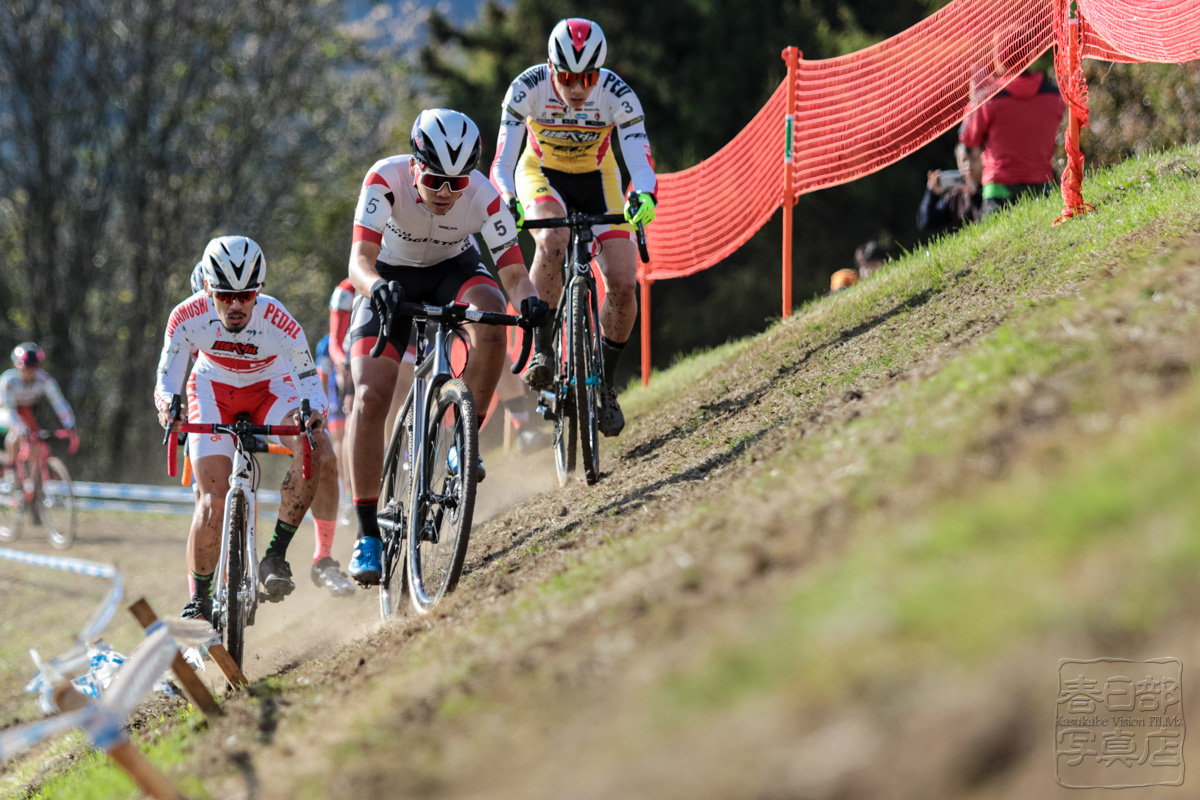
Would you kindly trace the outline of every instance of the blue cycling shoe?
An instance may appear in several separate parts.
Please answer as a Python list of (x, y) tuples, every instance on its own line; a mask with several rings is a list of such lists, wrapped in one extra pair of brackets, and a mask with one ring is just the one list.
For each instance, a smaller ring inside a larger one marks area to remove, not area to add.
[(357, 539), (356, 545), (348, 569), (349, 576), (361, 586), (366, 587), (380, 584), (382, 569), (382, 542), (379, 538), (363, 536)]
[[(452, 444), (447, 454), (447, 467), (450, 475), (457, 476), (459, 468), (459, 460), (457, 446)], [(482, 482), (486, 476), (486, 470), (483, 464), (482, 455), (479, 455), (477, 461), (476, 482)]]

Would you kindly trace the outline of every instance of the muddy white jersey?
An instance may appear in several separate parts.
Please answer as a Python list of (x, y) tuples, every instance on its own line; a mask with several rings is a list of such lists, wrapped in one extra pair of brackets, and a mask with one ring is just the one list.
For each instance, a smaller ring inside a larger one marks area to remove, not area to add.
[(74, 427), (75, 421), (73, 411), (65, 399), (56, 380), (44, 370), (38, 370), (33, 381), (29, 383), (23, 381), (19, 370), (12, 368), (0, 374), (0, 412), (7, 412), (0, 421), (0, 426), (17, 430), (22, 433), (26, 433), (26, 427), (15, 414), (17, 407), (31, 407), (44, 397), (50, 404), (64, 428)]
[(354, 241), (370, 241), (381, 245), (379, 261), (392, 266), (429, 267), (476, 248), (472, 236), (477, 233), (481, 235), (498, 268), (524, 263), (517, 243), (515, 222), (494, 188), (480, 171), (470, 172), (470, 183), (449, 211), (443, 215), (434, 215), (421, 200), (409, 169), (410, 155), (398, 155), (378, 161), (367, 174), (362, 186), (354, 220)]
[(611, 70), (601, 68), (598, 82), (579, 111), (573, 110), (557, 92), (547, 64), (539, 64), (526, 70), (512, 82), (503, 101), (500, 131), (490, 178), (502, 193), (516, 194), (514, 175), (525, 127), (529, 135), (528, 149), (545, 168), (570, 173), (583, 173), (616, 167), (611, 151), (612, 134), (617, 131), (626, 168), (634, 188), (639, 192), (656, 193), (657, 183), (650, 159), (650, 148), (641, 104), (633, 90)]
[(172, 396), (181, 392), (190, 352), (198, 353), (191, 375), (231, 386), (243, 387), (289, 375), (313, 409), (324, 413), (326, 402), (304, 332), (300, 325), (277, 299), (263, 294), (258, 295), (248, 323), (240, 332), (230, 332), (221, 323), (212, 300), (204, 293), (197, 293), (178, 305), (169, 317), (157, 374), (154, 403), (160, 408), (168, 407)]

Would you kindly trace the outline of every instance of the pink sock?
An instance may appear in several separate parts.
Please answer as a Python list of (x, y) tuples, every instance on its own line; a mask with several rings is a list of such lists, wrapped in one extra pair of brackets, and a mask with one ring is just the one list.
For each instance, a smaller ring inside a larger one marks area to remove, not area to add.
[(331, 557), (331, 550), (337, 524), (337, 520), (320, 520), (314, 518), (315, 526), (315, 543), (314, 564), (327, 557)]

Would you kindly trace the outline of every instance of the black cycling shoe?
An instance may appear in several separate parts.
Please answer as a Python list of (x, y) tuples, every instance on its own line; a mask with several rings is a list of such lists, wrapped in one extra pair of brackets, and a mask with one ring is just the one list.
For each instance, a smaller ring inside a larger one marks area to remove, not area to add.
[(618, 402), (615, 389), (601, 384), (600, 389), (600, 407), (597, 419), (597, 428), (605, 437), (611, 437), (619, 435), (625, 426), (625, 419)]
[(527, 387), (534, 391), (541, 391), (552, 387), (554, 376), (554, 355), (552, 351), (548, 350), (536, 350), (529, 359), (528, 366), (524, 374), (524, 381)]
[(259, 568), (259, 579), (263, 586), (266, 599), (275, 602), (280, 601), (295, 589), (291, 568), (284, 557), (268, 551), (260, 563)]
[(184, 619), (200, 619), (211, 623), (212, 615), (212, 598), (200, 598), (194, 597), (186, 603), (180, 617)]

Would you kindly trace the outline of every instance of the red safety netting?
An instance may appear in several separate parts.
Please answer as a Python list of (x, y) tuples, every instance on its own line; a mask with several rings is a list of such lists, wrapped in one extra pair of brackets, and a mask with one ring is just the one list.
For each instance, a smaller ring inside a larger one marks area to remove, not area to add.
[[(687, 276), (720, 262), (752, 237), (784, 201), (786, 115), (793, 112), (792, 202), (803, 193), (855, 180), (900, 160), (954, 126), (1056, 43), (1056, 72), (1072, 117), (1066, 135), (1068, 162), (1062, 181), (1064, 212), (1059, 221), (1092, 208), (1082, 199), (1083, 156), (1078, 147), (1079, 130), (1087, 124), (1087, 87), (1081, 65), (1082, 58), (1127, 62), (1182, 62), (1200, 58), (1200, 0), (1078, 0), (1079, 14), (1073, 18), (1071, 0), (956, 0), (920, 24), (873, 47), (838, 58), (796, 63), (794, 85), (786, 79), (750, 123), (725, 147), (693, 168), (659, 176), (659, 207), (649, 240), (651, 263), (638, 265), (643, 288), (643, 381), (648, 379), (649, 343), (645, 322), (649, 314), (647, 287), (654, 280)], [(739, 224), (719, 224), (734, 202), (739, 211)], [(790, 251), (790, 230), (785, 230), (785, 263)]]
[[(781, 84), (751, 122), (732, 140), (712, 157), (686, 170), (658, 176), (658, 206), (648, 241), (651, 265), (641, 264), (639, 269), (642, 280), (683, 277), (709, 267), (730, 255), (762, 227), (780, 205), (786, 86)], [(729, 223), (732, 196), (736, 196), (737, 225)]]
[[(1051, 0), (958, 0), (916, 26), (871, 48), (834, 59), (799, 62), (795, 94), (794, 196), (857, 179), (911, 154), (962, 120), (968, 112), (1000, 91), (1007, 77), (1017, 75), (1052, 45)], [(770, 217), (782, 201), (783, 148), (787, 94), (785, 81), (749, 125), (728, 145), (711, 158), (685, 171), (659, 176), (659, 209), (650, 240), (651, 264), (642, 266), (640, 278), (653, 280), (686, 276), (713, 265), (743, 245)], [(730, 196), (735, 190), (741, 223), (736, 228), (712, 223), (728, 213)]]
[[(1109, 60), (1144, 62), (1179, 63), (1200, 59), (1200, 0), (1078, 0), (1079, 11), (1095, 35), (1094, 42), (1106, 51), (1108, 47), (1125, 58), (1105, 58)], [(1098, 57), (1085, 49), (1082, 57)]]

